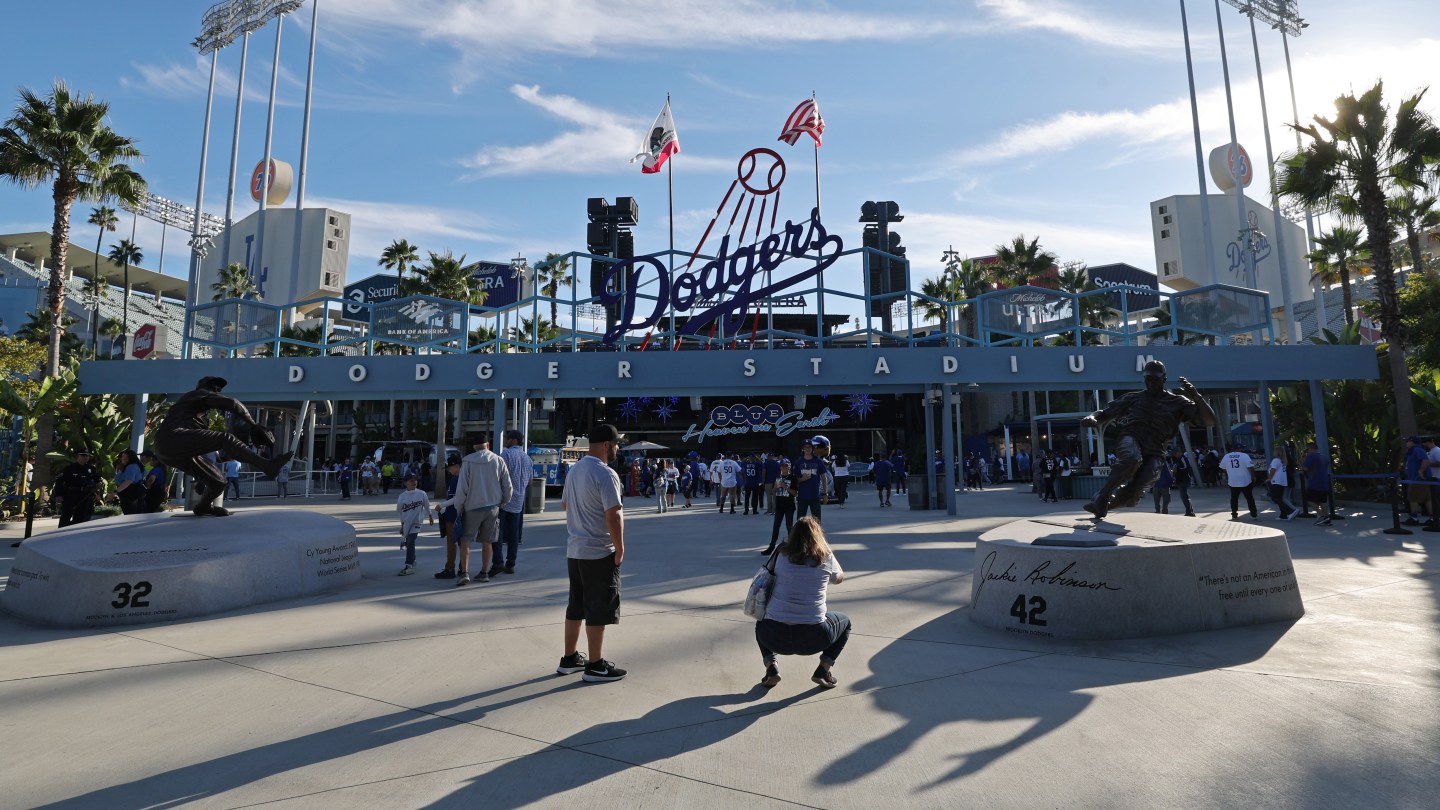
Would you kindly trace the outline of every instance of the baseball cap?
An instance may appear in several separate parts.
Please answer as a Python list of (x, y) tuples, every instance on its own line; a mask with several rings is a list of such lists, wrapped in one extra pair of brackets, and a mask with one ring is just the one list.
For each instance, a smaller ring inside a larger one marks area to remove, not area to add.
[(615, 426), (607, 423), (597, 423), (590, 431), (587, 437), (590, 442), (618, 442), (622, 440), (622, 435)]
[(512, 440), (524, 441), (524, 435), (521, 431), (514, 429), (507, 429), (504, 433), (504, 440)]
[(407, 474), (404, 479), (405, 482), (416, 481), (418, 482), (418, 476), (414, 474)]
[(830, 446), (830, 442), (827, 437), (820, 435), (816, 435), (809, 440), (810, 444), (818, 446)]
[(91, 455), (90, 450), (83, 448), (75, 450), (74, 454), (75, 456), (84, 455)]
[(481, 433), (471, 435), (469, 443), (473, 446), (491, 441), (488, 435)]

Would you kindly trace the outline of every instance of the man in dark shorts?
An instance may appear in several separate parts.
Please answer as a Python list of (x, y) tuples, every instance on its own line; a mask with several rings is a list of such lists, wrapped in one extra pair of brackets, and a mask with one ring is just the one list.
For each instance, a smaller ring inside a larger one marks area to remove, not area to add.
[(1183, 377), (1179, 378), (1181, 386), (1177, 393), (1165, 389), (1166, 371), (1162, 362), (1152, 360), (1144, 365), (1145, 390), (1126, 394), (1115, 399), (1106, 406), (1081, 420), (1082, 426), (1095, 427), (1112, 420), (1119, 424), (1119, 441), (1115, 449), (1116, 461), (1107, 480), (1093, 501), (1083, 506), (1097, 518), (1103, 518), (1111, 508), (1134, 506), (1152, 485), (1158, 476), (1165, 445), (1176, 432), (1181, 422), (1199, 422), (1208, 426), (1216, 425), (1216, 415), (1193, 385)]
[[(564, 654), (556, 671), (558, 675), (583, 672), (582, 679), (588, 682), (607, 682), (621, 680), (627, 673), (603, 657), (604, 632), (607, 625), (618, 623), (620, 602), (620, 569), (624, 556), (623, 492), (619, 477), (610, 466), (618, 453), (621, 435), (613, 425), (600, 423), (589, 432), (589, 452), (570, 468), (566, 476), (561, 501), (567, 524), (567, 565), (569, 577), (569, 597), (564, 624)], [(588, 655), (577, 651), (582, 622), (586, 633)]]

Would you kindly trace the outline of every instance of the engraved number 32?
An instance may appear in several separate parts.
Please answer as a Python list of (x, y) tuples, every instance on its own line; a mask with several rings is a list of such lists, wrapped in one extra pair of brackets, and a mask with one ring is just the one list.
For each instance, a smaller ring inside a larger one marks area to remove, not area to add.
[(146, 607), (150, 604), (147, 598), (151, 593), (152, 585), (147, 581), (140, 581), (133, 584), (123, 582), (118, 584), (112, 591), (118, 596), (111, 604), (113, 608), (140, 607)]

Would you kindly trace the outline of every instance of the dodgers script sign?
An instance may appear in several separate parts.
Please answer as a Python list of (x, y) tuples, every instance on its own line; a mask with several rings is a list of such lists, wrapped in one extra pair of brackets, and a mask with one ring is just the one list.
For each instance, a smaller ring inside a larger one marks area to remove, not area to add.
[[(738, 334), (752, 304), (817, 276), (836, 261), (844, 247), (840, 236), (828, 233), (820, 220), (819, 209), (813, 209), (808, 223), (786, 222), (782, 233), (772, 233), (758, 243), (731, 249), (728, 233), (722, 240), (716, 257), (697, 269), (678, 272), (672, 279), (665, 264), (654, 255), (639, 256), (612, 264), (604, 277), (605, 287), (600, 296), (606, 306), (619, 304), (619, 317), (602, 339), (610, 344), (626, 331), (647, 329), (659, 323), (668, 308), (678, 312), (689, 312), (697, 300), (717, 299), (724, 292), (731, 297), (693, 314), (678, 332), (691, 336), (720, 318), (724, 335)], [(802, 256), (813, 251), (815, 261), (791, 276), (758, 286), (756, 282), (789, 258)], [(654, 304), (649, 312), (636, 315), (639, 289), (653, 282), (657, 287)]]

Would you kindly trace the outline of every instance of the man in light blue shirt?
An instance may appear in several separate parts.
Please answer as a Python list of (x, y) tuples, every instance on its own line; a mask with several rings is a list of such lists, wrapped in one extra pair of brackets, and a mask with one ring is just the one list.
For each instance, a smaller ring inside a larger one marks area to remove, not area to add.
[[(613, 425), (600, 423), (589, 432), (589, 452), (568, 470), (561, 499), (562, 509), (566, 512), (569, 595), (564, 624), (564, 654), (556, 671), (559, 675), (583, 671), (582, 679), (589, 682), (607, 682), (622, 679), (627, 673), (603, 658), (604, 631), (607, 625), (618, 623), (620, 602), (620, 567), (624, 558), (623, 493), (619, 478), (609, 465), (617, 456), (621, 435)], [(578, 645), (582, 621), (585, 627), (589, 656), (579, 652)]]
[(513, 489), (511, 498), (500, 506), (499, 519), (499, 536), (493, 547), (492, 566), (488, 572), (491, 577), (501, 573), (514, 574), (518, 547), (522, 541), (526, 492), (534, 473), (533, 463), (523, 445), (525, 436), (518, 430), (507, 430), (504, 434), (504, 449), (500, 455), (508, 469)]

